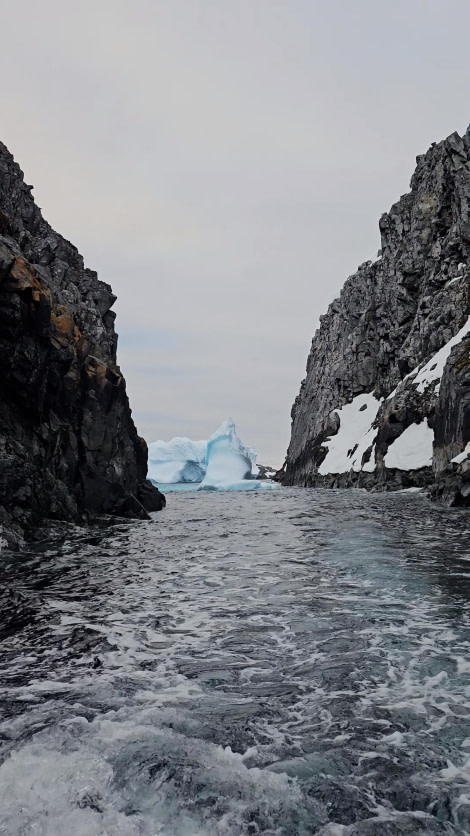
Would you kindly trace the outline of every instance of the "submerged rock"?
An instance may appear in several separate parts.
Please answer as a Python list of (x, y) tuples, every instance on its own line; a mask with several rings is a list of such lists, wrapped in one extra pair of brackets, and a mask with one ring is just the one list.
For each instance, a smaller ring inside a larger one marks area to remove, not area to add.
[(280, 479), (286, 484), (341, 486), (357, 485), (369, 488), (387, 489), (431, 485), (433, 494), (453, 504), (470, 504), (469, 465), (466, 448), (470, 438), (470, 315), (469, 290), (470, 262), (470, 128), (462, 138), (456, 132), (418, 158), (410, 193), (403, 196), (380, 221), (381, 249), (376, 260), (363, 263), (355, 274), (347, 280), (339, 296), (320, 319), (307, 362), (307, 373), (292, 409), (292, 433), (286, 460)]
[(117, 336), (114, 329), (115, 313), (111, 310), (116, 298), (109, 285), (99, 280), (96, 273), (86, 268), (77, 249), (51, 228), (36, 206), (22, 172), (5, 146), (0, 143), (0, 518), (7, 540), (14, 544), (18, 531), (52, 518), (76, 522), (90, 520), (95, 515), (122, 513), (124, 508), (128, 517), (143, 517), (160, 501), (147, 481), (147, 446), (137, 433), (130, 411), (125, 382), (116, 359)]

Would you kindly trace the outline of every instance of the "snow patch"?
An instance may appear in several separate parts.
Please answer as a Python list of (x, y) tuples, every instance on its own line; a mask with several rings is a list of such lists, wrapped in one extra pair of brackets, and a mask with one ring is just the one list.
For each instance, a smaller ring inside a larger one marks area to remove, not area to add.
[(451, 459), (451, 462), (458, 464), (459, 464), (466, 460), (470, 455), (470, 442), (468, 442), (465, 448), (462, 452)]
[(378, 249), (366, 259), (366, 263), (370, 262), (372, 264), (376, 263), (381, 260), (382, 260), (382, 250)]
[[(419, 366), (407, 375), (402, 382), (412, 378), (412, 384), (416, 385), (418, 392), (423, 393), (434, 381), (436, 394), (439, 390), (439, 385), (443, 372), (445, 364), (453, 347), (459, 343), (466, 335), (470, 333), (470, 316), (466, 323), (454, 337), (446, 344), (422, 367)], [(389, 395), (389, 399), (396, 393), (397, 389)]]
[(373, 450), (369, 461), (361, 468), (361, 460), (364, 453), (374, 442), (378, 430), (371, 426), (382, 403), (371, 393), (356, 396), (350, 404), (346, 404), (339, 409), (335, 410), (340, 419), (340, 426), (337, 434), (325, 440), (325, 444), (328, 448), (327, 456), (317, 470), (321, 475), (334, 474), (348, 472), (352, 469), (357, 472), (361, 471), (372, 472), (375, 468), (375, 459)]
[(434, 436), (433, 430), (429, 426), (425, 419), (419, 424), (412, 424), (390, 445), (384, 458), (384, 463), (387, 468), (395, 468), (407, 471), (413, 470), (432, 465), (433, 442)]

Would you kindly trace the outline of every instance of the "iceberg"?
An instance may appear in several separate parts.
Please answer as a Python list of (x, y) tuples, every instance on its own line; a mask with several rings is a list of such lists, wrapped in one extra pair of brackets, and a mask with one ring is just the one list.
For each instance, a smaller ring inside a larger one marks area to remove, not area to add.
[(253, 479), (257, 472), (256, 461), (256, 453), (253, 448), (244, 446), (236, 433), (235, 425), (232, 419), (228, 418), (207, 442), (206, 463), (206, 474), (200, 486), (201, 489), (226, 489), (231, 486)]
[(184, 437), (176, 437), (169, 442), (157, 441), (149, 444), (148, 478), (157, 484), (199, 484), (200, 490), (240, 490), (271, 489), (279, 487), (276, 483), (257, 480), (258, 469), (256, 463), (256, 451), (251, 447), (245, 446), (237, 435), (233, 419), (228, 418), (207, 441), (193, 441)]
[(158, 441), (148, 444), (148, 478), (157, 483), (164, 484), (187, 483), (197, 483), (202, 481), (206, 472), (206, 461), (207, 441), (193, 441), (184, 437), (175, 437), (170, 442)]

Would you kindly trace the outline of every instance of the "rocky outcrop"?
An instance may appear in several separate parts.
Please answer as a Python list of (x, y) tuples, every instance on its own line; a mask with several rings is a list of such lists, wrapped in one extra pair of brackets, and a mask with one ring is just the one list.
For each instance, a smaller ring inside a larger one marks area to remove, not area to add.
[(276, 470), (270, 466), (267, 465), (257, 464), (258, 469), (258, 473), (256, 479), (261, 481), (273, 479), (276, 474)]
[(338, 299), (331, 304), (314, 337), (307, 363), (307, 373), (292, 409), (292, 438), (281, 477), (285, 484), (341, 486), (352, 485), (383, 489), (421, 485), (431, 485), (433, 493), (456, 505), (469, 503), (468, 460), (464, 451), (469, 441), (470, 389), (469, 353), (470, 199), (470, 130), (462, 137), (455, 133), (418, 158), (409, 193), (402, 197), (380, 221), (381, 249), (375, 262), (366, 262), (347, 280)]
[(13, 532), (53, 519), (80, 522), (102, 514), (147, 517), (146, 508), (162, 507), (165, 499), (147, 481), (147, 447), (138, 435), (131, 416), (124, 379), (116, 361), (117, 337), (114, 328), (115, 315), (111, 309), (115, 300), (110, 286), (98, 280), (96, 273), (84, 267), (83, 259), (75, 247), (51, 229), (36, 205), (22, 173), (5, 146), (0, 143), (0, 520), (11, 540)]
[(470, 334), (453, 348), (445, 367), (441, 383), (438, 402), (436, 406), (433, 424), (434, 430), (434, 468), (437, 479), (431, 490), (433, 496), (443, 498), (452, 505), (470, 505)]

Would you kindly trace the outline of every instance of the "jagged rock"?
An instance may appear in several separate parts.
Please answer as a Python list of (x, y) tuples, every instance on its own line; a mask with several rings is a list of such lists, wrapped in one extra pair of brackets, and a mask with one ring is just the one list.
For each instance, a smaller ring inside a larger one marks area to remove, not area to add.
[(147, 448), (133, 424), (124, 380), (116, 360), (117, 337), (111, 308), (116, 298), (107, 284), (98, 280), (96, 273), (84, 267), (83, 259), (74, 246), (52, 230), (37, 207), (21, 171), (6, 147), (0, 143), (0, 495), (1, 521), (10, 543), (14, 543), (16, 531), (39, 524), (47, 518), (80, 522), (93, 515), (114, 514), (126, 509), (126, 516), (147, 516), (138, 492), (144, 492), (146, 506), (161, 503), (157, 491), (152, 501), (147, 481)]
[(147, 480), (140, 484), (138, 489), (137, 498), (147, 512), (153, 512), (162, 510), (166, 505), (166, 499), (164, 494), (159, 489), (154, 486), (150, 480)]
[(259, 464), (257, 464), (258, 469), (257, 480), (266, 480), (273, 479), (276, 473), (276, 470), (270, 466)]
[(470, 438), (470, 336), (453, 348), (445, 367), (441, 382), (439, 397), (433, 422), (434, 430), (434, 466), (436, 482), (432, 489), (432, 495), (443, 499), (452, 506), (463, 506), (470, 505), (470, 458), (465, 458), (461, 461), (453, 462), (454, 457), (459, 459)]
[[(463, 138), (455, 133), (418, 158), (410, 193), (403, 196), (380, 221), (381, 250), (375, 262), (365, 262), (346, 282), (339, 297), (331, 304), (314, 337), (307, 363), (307, 373), (292, 409), (292, 434), (285, 465), (279, 478), (286, 484), (352, 486), (386, 489), (436, 483), (435, 495), (452, 495), (455, 502), (467, 503), (465, 463), (454, 464), (450, 460), (464, 449), (469, 439), (469, 391), (468, 350), (470, 251), (470, 128)], [(352, 412), (364, 394), (375, 397), (376, 405), (367, 429), (353, 438), (340, 466), (335, 455), (336, 470), (328, 467), (332, 449), (338, 450), (346, 431), (340, 413), (348, 403)], [(423, 438), (430, 439), (429, 459), (410, 456), (411, 467), (397, 467), (390, 464), (409, 452), (415, 427), (421, 427)]]

